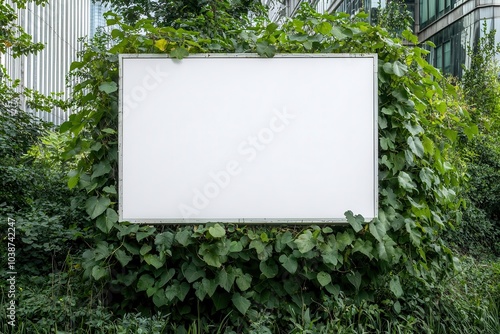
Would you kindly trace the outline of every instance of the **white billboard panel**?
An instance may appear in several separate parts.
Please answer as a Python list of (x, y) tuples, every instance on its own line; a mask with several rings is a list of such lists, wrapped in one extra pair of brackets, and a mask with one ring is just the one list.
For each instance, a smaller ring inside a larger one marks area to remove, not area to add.
[(349, 210), (370, 220), (377, 216), (377, 55), (279, 55), (270, 59), (244, 54), (221, 55), (205, 54), (178, 60), (156, 55), (120, 55), (120, 86), (119, 143), (120, 157), (119, 210), (120, 220), (143, 223), (201, 223), (210, 222), (281, 223), (320, 223), (345, 221), (344, 213)]

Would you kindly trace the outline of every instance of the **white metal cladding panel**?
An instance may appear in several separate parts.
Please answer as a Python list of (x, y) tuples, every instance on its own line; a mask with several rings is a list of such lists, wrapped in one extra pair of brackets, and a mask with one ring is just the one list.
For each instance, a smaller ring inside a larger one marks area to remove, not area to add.
[[(25, 9), (18, 9), (18, 24), (23, 27), (25, 31), (33, 37), (33, 41), (45, 44), (44, 50), (35, 55), (24, 56), (15, 59), (8, 53), (2, 56), (2, 61), (6, 68), (9, 75), (14, 79), (20, 79), (23, 86), (29, 88), (34, 89), (44, 94), (48, 94), (52, 92), (62, 92), (66, 98), (70, 92), (70, 88), (66, 87), (66, 76), (73, 61), (77, 60), (77, 52), (82, 50), (82, 43), (78, 39), (91, 33), (91, 0), (51, 0), (45, 7), (37, 6), (33, 3), (28, 3)], [(68, 117), (67, 113), (57, 108), (50, 113), (40, 112), (34, 113), (44, 120), (52, 122), (57, 125), (65, 121)], [(7, 0), (8, 4), (15, 8), (11, 0)], [(100, 5), (94, 5), (94, 11)]]

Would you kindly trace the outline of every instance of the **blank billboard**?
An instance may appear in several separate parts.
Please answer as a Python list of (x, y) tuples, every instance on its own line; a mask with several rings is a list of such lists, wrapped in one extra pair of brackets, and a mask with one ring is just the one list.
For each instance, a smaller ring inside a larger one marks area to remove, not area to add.
[(156, 55), (120, 55), (119, 169), (119, 220), (142, 223), (198, 223), (213, 222), (258, 223), (324, 223), (345, 221), (344, 213), (349, 210), (370, 220), (377, 216), (377, 55), (278, 55), (273, 58), (263, 58), (246, 54), (219, 55), (203, 54), (178, 60)]

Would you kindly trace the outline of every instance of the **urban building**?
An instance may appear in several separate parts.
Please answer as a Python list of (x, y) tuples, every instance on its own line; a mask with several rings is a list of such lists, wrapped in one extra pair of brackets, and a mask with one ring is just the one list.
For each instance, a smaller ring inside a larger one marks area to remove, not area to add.
[[(500, 0), (404, 0), (414, 19), (414, 31), (420, 42), (430, 41), (435, 44), (436, 48), (429, 48), (430, 52), (428, 61), (443, 72), (457, 76), (462, 76), (463, 66), (468, 66), (470, 61), (467, 55), (467, 49), (474, 46), (482, 35), (482, 27), (485, 23), (488, 31), (500, 28)], [(285, 0), (282, 7), (270, 12), (271, 19), (276, 19), (277, 14), (289, 16), (293, 16), (302, 2), (308, 2), (320, 12), (332, 12), (339, 11), (354, 14), (362, 10), (368, 13), (370, 21), (375, 18), (378, 10), (384, 7), (389, 0)], [(500, 43), (500, 34), (495, 37)]]
[[(14, 79), (19, 79), (21, 86), (36, 90), (43, 94), (47, 95), (53, 92), (62, 93), (64, 97), (68, 97), (71, 88), (66, 85), (66, 76), (69, 71), (71, 63), (77, 59), (77, 53), (82, 50), (82, 43), (79, 39), (85, 36), (92, 36), (98, 27), (105, 24), (102, 15), (105, 9), (101, 4), (88, 0), (69, 1), (65, 0), (50, 0), (46, 6), (38, 6), (33, 2), (26, 3), (26, 9), (16, 9), (18, 17), (17, 24), (32, 36), (33, 42), (42, 42), (45, 46), (44, 50), (36, 54), (14, 58), (8, 53), (1, 57), (2, 65), (6, 66), (7, 74)], [(38, 111), (31, 111), (44, 120), (59, 125), (68, 118), (68, 113), (56, 108), (50, 113)], [(16, 8), (11, 0), (6, 1), (11, 7)], [(23, 109), (30, 111), (26, 106), (23, 101)]]

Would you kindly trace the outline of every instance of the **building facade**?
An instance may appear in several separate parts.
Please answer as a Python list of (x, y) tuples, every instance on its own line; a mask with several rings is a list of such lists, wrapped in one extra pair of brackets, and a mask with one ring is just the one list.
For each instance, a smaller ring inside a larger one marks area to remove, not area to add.
[[(482, 27), (485, 23), (488, 31), (500, 28), (500, 0), (404, 0), (414, 19), (414, 31), (420, 42), (430, 41), (435, 44), (436, 48), (430, 48), (429, 62), (446, 73), (458, 76), (462, 76), (463, 66), (469, 66), (470, 59), (467, 55), (467, 47), (473, 47), (482, 35)], [(308, 2), (320, 12), (345, 12), (353, 15), (362, 10), (369, 14), (369, 19), (373, 20), (379, 8), (385, 7), (387, 0), (285, 0), (285, 9), (281, 11), (288, 16), (293, 16), (301, 2)], [(500, 43), (500, 34), (496, 34), (496, 40)]]
[[(80, 0), (76, 1), (60, 0), (51, 0), (46, 6), (38, 6), (31, 2), (27, 3), (25, 9), (17, 9), (18, 19), (16, 23), (32, 36), (33, 42), (42, 42), (46, 47), (35, 55), (31, 55), (14, 58), (8, 53), (1, 57), (2, 63), (6, 68), (8, 75), (13, 79), (20, 79), (20, 86), (36, 90), (45, 95), (52, 93), (62, 93), (64, 97), (68, 97), (71, 88), (66, 85), (66, 76), (69, 71), (71, 63), (77, 59), (77, 53), (82, 50), (83, 43), (78, 39), (85, 36), (92, 36), (98, 26), (103, 24), (102, 14), (104, 10), (102, 5), (93, 3), (92, 0)], [(42, 119), (58, 125), (65, 121), (68, 116), (66, 112), (56, 108), (51, 113), (30, 110), (23, 104), (23, 109), (33, 112)], [(8, 4), (15, 8), (11, 0), (7, 0)]]

